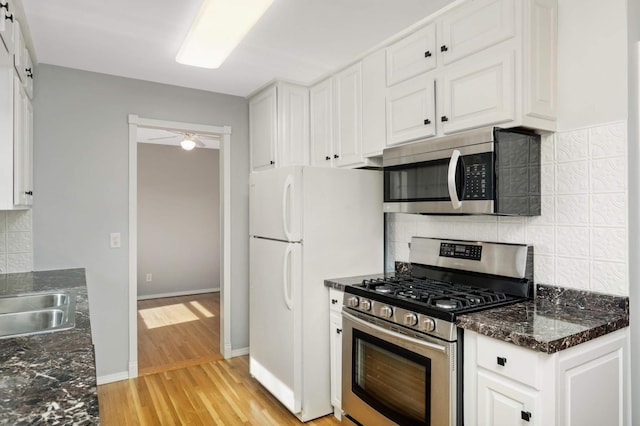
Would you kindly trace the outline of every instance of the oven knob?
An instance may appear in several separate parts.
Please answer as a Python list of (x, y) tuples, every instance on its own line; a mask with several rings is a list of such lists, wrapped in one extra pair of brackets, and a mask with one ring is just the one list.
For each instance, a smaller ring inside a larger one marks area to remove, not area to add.
[(360, 306), (361, 310), (368, 311), (372, 310), (371, 309), (371, 301), (366, 299), (364, 299), (360, 302)]
[(387, 306), (383, 306), (380, 310), (380, 315), (385, 318), (391, 318), (393, 315), (393, 311), (391, 307)]
[(355, 308), (358, 307), (359, 303), (359, 298), (356, 296), (350, 296), (347, 302), (349, 307)]
[(407, 326), (414, 326), (417, 324), (418, 320), (416, 314), (412, 313), (406, 313), (404, 316), (404, 325)]
[(423, 330), (429, 332), (433, 331), (435, 328), (435, 323), (433, 319), (429, 318), (423, 318), (421, 322), (422, 331)]

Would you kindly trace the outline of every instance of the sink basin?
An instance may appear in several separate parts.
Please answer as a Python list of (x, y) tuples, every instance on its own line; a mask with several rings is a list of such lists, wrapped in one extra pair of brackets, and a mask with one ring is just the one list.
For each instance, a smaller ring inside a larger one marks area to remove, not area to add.
[(31, 335), (52, 332), (70, 329), (75, 327), (75, 305), (76, 297), (74, 291), (57, 291), (55, 292), (0, 297), (0, 339), (14, 337)]
[(68, 292), (60, 292), (58, 291), (53, 293), (43, 293), (35, 294), (0, 297), (0, 314), (17, 312), (21, 312), (56, 307), (65, 305), (69, 303), (70, 295)]

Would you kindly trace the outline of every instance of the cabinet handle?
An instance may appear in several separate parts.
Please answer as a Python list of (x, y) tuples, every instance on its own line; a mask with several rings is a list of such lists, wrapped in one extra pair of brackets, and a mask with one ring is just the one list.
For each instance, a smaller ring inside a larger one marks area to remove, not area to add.
[(31, 196), (33, 195), (33, 192), (31, 191), (25, 191), (25, 194)]
[(446, 116), (441, 116), (441, 122), (445, 122), (449, 121), (448, 117)]
[(336, 299), (331, 299), (331, 304), (335, 304), (334, 305), (338, 303), (338, 300)]
[(336, 329), (336, 333), (339, 334), (341, 334), (343, 330), (341, 329)]
[(497, 357), (497, 364), (503, 366), (507, 363), (507, 359), (504, 357)]
[(430, 51), (426, 51), (424, 54), (425, 58), (431, 57), (432, 55)]
[(8, 21), (14, 22), (13, 15), (14, 14), (6, 14), (5, 19), (6, 20), (10, 20)]
[(530, 412), (521, 411), (521, 419), (528, 422), (530, 421), (531, 417), (532, 416)]
[(329, 160), (332, 158), (330, 156), (326, 156), (325, 159), (325, 160)]
[(2, 9), (3, 8), (7, 10), (7, 12), (9, 11), (8, 2), (4, 4), (0, 4), (0, 9)]
[(276, 164), (275, 163), (275, 161), (271, 160), (270, 163), (272, 165)]
[(424, 125), (428, 125), (432, 123), (431, 122), (429, 119), (425, 119), (424, 121)]
[(335, 154), (334, 153), (334, 157), (333, 155), (334, 159), (338, 159), (339, 157), (339, 155)]
[(444, 52), (448, 51), (448, 47), (446, 45), (442, 45), (440, 48), (441, 53), (442, 52)]

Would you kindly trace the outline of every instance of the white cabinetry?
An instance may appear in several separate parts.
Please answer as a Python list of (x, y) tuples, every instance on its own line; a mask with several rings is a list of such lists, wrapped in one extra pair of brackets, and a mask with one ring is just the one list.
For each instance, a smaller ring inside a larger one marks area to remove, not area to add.
[(278, 82), (252, 97), (249, 102), (251, 159), (251, 171), (257, 171), (277, 167), (308, 164), (309, 128), (309, 95), (306, 87), (286, 83)]
[(626, 403), (628, 383), (624, 373), (628, 366), (628, 328), (550, 355), (530, 350), (505, 342), (487, 337), (467, 330), (464, 337), (464, 396), (465, 424), (478, 426), (507, 425), (573, 426), (620, 425), (625, 424)]
[(311, 157), (310, 164), (316, 166), (358, 167), (376, 164), (369, 157), (381, 155), (385, 145), (385, 72), (384, 51), (378, 51), (366, 57), (361, 61), (339, 72), (332, 77), (315, 85), (310, 89)]
[(556, 125), (556, 82), (557, 0), (477, 0), (462, 3), (419, 30), (400, 40), (387, 48), (387, 144), (389, 145), (491, 125), (523, 126), (553, 131)]
[(0, 48), (3, 48), (2, 43), (10, 55), (14, 54), (15, 39), (14, 22), (16, 22), (13, 4), (7, 0), (0, 0)]
[(342, 314), (343, 298), (344, 292), (330, 287), (329, 292), (330, 326), (330, 353), (331, 389), (331, 402), (334, 408), (334, 414), (336, 418), (341, 419), (341, 404), (342, 358)]
[(23, 86), (17, 76), (14, 79), (14, 192), (14, 204), (17, 206), (31, 206), (33, 199), (33, 188), (32, 184), (33, 180), (32, 164), (33, 150), (33, 108)]

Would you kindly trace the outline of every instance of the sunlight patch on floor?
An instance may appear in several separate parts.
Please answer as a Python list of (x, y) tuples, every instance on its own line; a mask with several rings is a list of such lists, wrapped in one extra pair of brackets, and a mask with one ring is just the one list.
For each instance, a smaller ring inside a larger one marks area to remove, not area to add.
[(201, 303), (196, 301), (191, 301), (193, 302), (189, 302), (189, 304), (207, 318), (210, 318), (216, 316), (204, 307)]
[(138, 311), (138, 313), (144, 322), (147, 328), (150, 329), (178, 324), (198, 320), (200, 319), (186, 304), (182, 303), (162, 307), (143, 309)]

